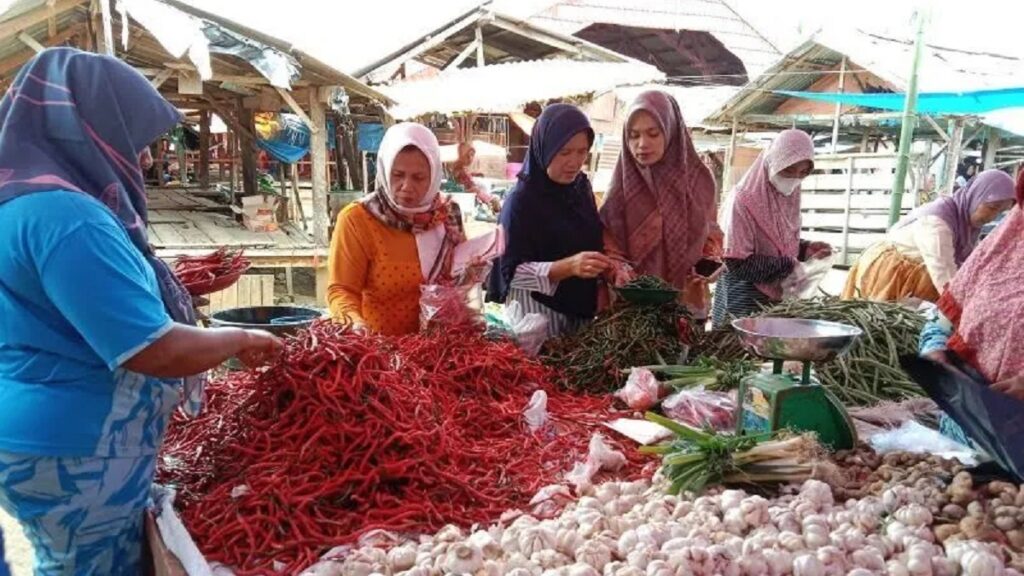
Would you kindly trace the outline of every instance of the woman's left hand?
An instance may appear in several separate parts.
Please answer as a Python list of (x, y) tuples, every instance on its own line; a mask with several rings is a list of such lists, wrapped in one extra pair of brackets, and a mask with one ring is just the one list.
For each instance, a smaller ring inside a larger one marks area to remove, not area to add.
[(1009, 395), (1019, 400), (1024, 400), (1024, 375), (1006, 379), (1005, 379), (992, 385), (992, 389)]
[(832, 255), (833, 251), (831, 246), (828, 243), (815, 241), (817, 242), (810, 242), (806, 250), (806, 259), (809, 260), (826, 258)]

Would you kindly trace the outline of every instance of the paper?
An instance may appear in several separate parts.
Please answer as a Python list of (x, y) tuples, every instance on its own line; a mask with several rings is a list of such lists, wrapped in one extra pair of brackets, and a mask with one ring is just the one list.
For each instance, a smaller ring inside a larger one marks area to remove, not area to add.
[(453, 257), (452, 275), (458, 277), (470, 266), (492, 261), (504, 252), (505, 244), (505, 238), (503, 228), (499, 226), (490, 232), (468, 240), (455, 247)]
[(609, 428), (642, 445), (647, 445), (652, 444), (670, 437), (672, 432), (657, 424), (646, 420), (628, 419), (621, 418), (605, 424)]

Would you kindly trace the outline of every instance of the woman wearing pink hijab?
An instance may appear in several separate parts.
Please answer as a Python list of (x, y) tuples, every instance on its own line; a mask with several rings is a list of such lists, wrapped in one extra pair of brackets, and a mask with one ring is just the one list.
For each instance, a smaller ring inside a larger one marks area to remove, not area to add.
[(676, 99), (661, 91), (647, 91), (638, 96), (631, 107), (622, 138), (627, 145), (619, 157), (607, 199), (600, 212), (606, 232), (605, 243), (612, 255), (632, 264), (636, 272), (661, 277), (681, 290), (683, 302), (698, 321), (707, 318), (709, 303), (708, 277), (698, 274), (694, 267), (704, 258), (721, 260), (722, 233), (716, 222), (714, 178), (696, 152)]
[(726, 270), (716, 288), (713, 310), (713, 325), (718, 328), (732, 319), (747, 316), (759, 310), (760, 306), (780, 301), (782, 297), (781, 281), (792, 273), (798, 262), (831, 255), (831, 247), (824, 243), (800, 241), (800, 184), (813, 170), (814, 145), (810, 137), (800, 130), (785, 130), (759, 156), (732, 194), (731, 209), (726, 210), (727, 221), (725, 259)]

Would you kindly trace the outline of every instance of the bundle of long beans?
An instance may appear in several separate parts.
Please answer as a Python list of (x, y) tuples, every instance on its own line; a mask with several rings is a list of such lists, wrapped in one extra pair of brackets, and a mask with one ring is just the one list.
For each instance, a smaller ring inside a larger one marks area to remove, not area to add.
[(703, 334), (691, 351), (691, 356), (712, 358), (725, 362), (730, 362), (746, 360), (751, 358), (748, 352), (743, 348), (735, 331), (730, 325), (726, 327), (714, 329)]
[(685, 307), (674, 301), (663, 305), (635, 305), (621, 303), (601, 313), (594, 322), (573, 335), (553, 340), (546, 344), (541, 355), (542, 362), (560, 369), (559, 384), (567, 389), (601, 393), (610, 392), (620, 387), (626, 378), (621, 371), (636, 366), (676, 363), (692, 336), (689, 313)]
[(926, 395), (900, 368), (899, 356), (916, 353), (919, 336), (925, 321), (920, 314), (899, 304), (861, 300), (842, 301), (837, 299), (788, 301), (765, 310), (761, 316), (800, 318), (837, 322), (859, 327), (864, 332), (848, 353), (833, 361), (815, 366), (818, 379), (848, 406), (869, 406), (884, 401), (896, 401)]

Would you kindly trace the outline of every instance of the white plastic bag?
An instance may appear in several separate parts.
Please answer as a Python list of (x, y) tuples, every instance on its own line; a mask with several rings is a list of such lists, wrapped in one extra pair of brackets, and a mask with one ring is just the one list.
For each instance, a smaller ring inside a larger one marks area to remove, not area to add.
[(834, 254), (827, 257), (812, 259), (805, 262), (798, 262), (791, 274), (782, 280), (781, 285), (784, 299), (809, 299), (815, 296), (820, 285), (834, 265)]
[(547, 423), (549, 416), (547, 410), (547, 396), (545, 391), (541, 390), (537, 390), (533, 394), (524, 412), (524, 417), (532, 433), (542, 428)]
[(547, 339), (549, 324), (547, 317), (541, 314), (534, 313), (524, 314), (519, 301), (514, 301), (507, 304), (505, 308), (505, 316), (514, 335), (517, 345), (528, 355), (532, 357), (536, 356)]
[(971, 448), (960, 444), (937, 431), (926, 427), (914, 421), (909, 421), (899, 428), (886, 431), (872, 436), (868, 441), (874, 450), (880, 454), (897, 451), (903, 451), (922, 454), (927, 453), (946, 458), (956, 459), (966, 466), (973, 466), (978, 464), (983, 456)]
[(632, 409), (643, 411), (653, 407), (658, 401), (660, 394), (660, 385), (654, 374), (650, 370), (642, 368), (633, 368), (623, 388), (614, 395)]
[(589, 444), (589, 452), (587, 458), (584, 462), (578, 462), (570, 472), (566, 474), (566, 481), (576, 488), (578, 494), (592, 486), (594, 476), (603, 469), (613, 471), (621, 469), (626, 463), (626, 457), (621, 453), (610, 448), (605, 442), (602, 434), (594, 433)]

